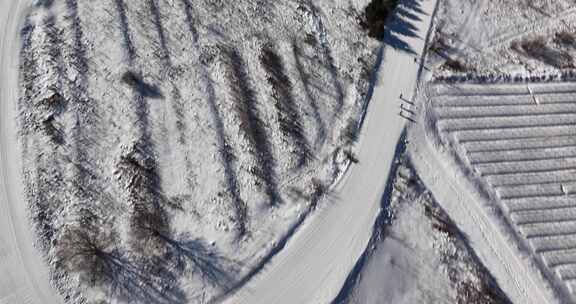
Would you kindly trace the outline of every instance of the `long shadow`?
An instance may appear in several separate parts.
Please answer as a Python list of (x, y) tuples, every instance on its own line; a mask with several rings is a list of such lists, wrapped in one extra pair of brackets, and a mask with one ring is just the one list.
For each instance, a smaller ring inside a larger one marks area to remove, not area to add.
[(233, 164), (235, 158), (233, 148), (228, 142), (226, 138), (222, 116), (217, 106), (217, 98), (212, 79), (208, 73), (203, 67), (201, 72), (202, 72), (203, 81), (205, 84), (208, 96), (207, 101), (216, 133), (217, 143), (220, 160), (224, 168), (224, 172), (228, 191), (229, 191), (232, 196), (233, 204), (235, 211), (236, 220), (239, 224), (238, 231), (238, 237), (244, 236), (247, 231), (247, 206), (240, 196), (240, 190), (238, 184), (238, 179)]
[(72, 251), (69, 258), (74, 259), (83, 259), (80, 265), (90, 278), (89, 283), (105, 288), (110, 299), (118, 299), (129, 303), (170, 304), (181, 304), (187, 302), (184, 293), (173, 286), (176, 280), (176, 275), (162, 263), (154, 264), (154, 272), (150, 271), (149, 266), (136, 260), (130, 259), (128, 255), (116, 248), (108, 250), (100, 248), (97, 244), (89, 244), (83, 245), (79, 241), (70, 245)]
[(233, 97), (235, 99), (236, 109), (240, 119), (240, 128), (248, 138), (249, 142), (256, 149), (253, 153), (258, 163), (258, 167), (251, 172), (260, 179), (265, 184), (265, 191), (270, 200), (272, 206), (282, 202), (277, 183), (276, 168), (276, 163), (271, 150), (272, 145), (269, 141), (265, 125), (259, 116), (257, 105), (256, 95), (253, 89), (250, 85), (250, 80), (245, 69), (245, 64), (239, 53), (233, 48), (224, 50), (229, 71), (230, 84)]
[[(232, 195), (232, 204), (235, 214), (235, 219), (238, 224), (237, 231), (237, 238), (243, 237), (247, 232), (247, 224), (248, 220), (247, 213), (247, 206), (241, 197), (238, 179), (234, 167), (234, 161), (236, 158), (232, 147), (228, 142), (226, 138), (224, 124), (222, 120), (223, 115), (218, 108), (217, 103), (217, 97), (213, 81), (208, 70), (202, 63), (196, 63), (200, 72), (201, 79), (206, 89), (207, 95), (207, 102), (213, 126), (216, 133), (216, 144), (219, 152), (217, 152), (224, 170), (225, 180), (228, 192)], [(195, 22), (193, 7), (190, 0), (181, 0), (185, 8), (186, 22), (196, 51), (200, 52), (198, 41), (199, 37)]]
[(400, 36), (413, 37), (418, 37), (417, 32), (418, 28), (414, 25), (406, 18), (398, 14), (397, 12), (403, 10), (400, 6), (396, 11), (396, 12), (391, 18), (387, 24), (387, 28), (389, 32), (393, 33)]
[(302, 120), (298, 112), (295, 101), (292, 94), (292, 85), (289, 78), (285, 72), (282, 60), (275, 50), (273, 46), (267, 45), (261, 51), (260, 61), (268, 76), (268, 82), (271, 86), (273, 90), (273, 98), (276, 100), (275, 105), (279, 118), (280, 128), (285, 137), (289, 138), (296, 147), (299, 159), (297, 167), (301, 167), (312, 157), (308, 141), (302, 126)]
[(72, 20), (72, 25), (73, 39), (72, 43), (73, 49), (73, 58), (72, 58), (74, 67), (77, 69), (79, 78), (78, 83), (78, 88), (75, 89), (79, 91), (85, 90), (84, 86), (88, 84), (88, 63), (86, 53), (86, 48), (83, 42), (83, 33), (81, 21), (78, 14), (78, 5), (77, 0), (66, 0), (65, 4), (67, 8), (69, 18)]
[(422, 9), (421, 5), (421, 2), (424, 0), (401, 0), (401, 5), (408, 9), (409, 10), (413, 11), (417, 14), (422, 15), (429, 15)]
[(401, 6), (399, 6), (395, 13), (402, 17), (407, 19), (410, 20), (418, 22), (422, 21), (422, 18), (418, 15), (422, 13), (415, 12), (411, 12), (409, 8)]
[[(330, 74), (333, 85), (336, 92), (336, 108), (334, 112), (334, 120), (336, 120), (340, 114), (342, 110), (344, 104), (345, 94), (343, 87), (339, 80), (339, 73), (334, 63), (334, 59), (332, 55), (332, 51), (330, 47), (324, 39), (318, 39), (320, 42), (321, 50), (324, 57), (325, 62), (325, 66)], [(317, 21), (320, 28), (321, 33), (325, 33), (326, 31), (322, 18), (320, 10), (317, 8), (311, 0), (307, 0), (307, 4), (310, 8), (312, 14)]]
[(164, 235), (159, 236), (171, 247), (170, 258), (177, 269), (182, 272), (189, 272), (194, 275), (198, 275), (205, 281), (211, 285), (219, 288), (225, 291), (229, 289), (236, 280), (235, 275), (236, 271), (233, 267), (224, 265), (224, 262), (231, 263), (227, 259), (219, 254), (214, 250), (210, 249), (208, 245), (201, 239), (194, 239), (185, 234), (175, 238)]
[(181, 0), (183, 4), (185, 9), (184, 9), (186, 17), (186, 22), (188, 26), (188, 29), (192, 36), (192, 40), (194, 44), (197, 44), (199, 37), (198, 31), (197, 31), (195, 23), (195, 19), (194, 16), (192, 3), (188, 0)]
[(122, 41), (126, 52), (125, 53), (129, 62), (131, 63), (134, 61), (136, 52), (130, 33), (129, 27), (124, 0), (114, 0), (119, 17), (120, 28), (123, 40)]
[(35, 169), (34, 176), (29, 178), (34, 181), (30, 184), (32, 190), (27, 193), (28, 198), (32, 205), (31, 212), (38, 235), (38, 239), (43, 245), (46, 252), (52, 247), (52, 243), (46, 243), (53, 241), (55, 229), (57, 225), (58, 214), (54, 214), (54, 206), (62, 206), (67, 203), (61, 197), (61, 190), (68, 187), (65, 181), (64, 170), (60, 164), (59, 156), (56, 152), (48, 155), (47, 150), (50, 152), (54, 151), (52, 147), (48, 147), (44, 150), (36, 151), (34, 162), (36, 164), (55, 164), (50, 171), (43, 169)]
[[(51, 13), (43, 22), (43, 27), (46, 32), (48, 47), (48, 55), (51, 59), (56, 65), (50, 67), (55, 70), (56, 78), (56, 83), (52, 84), (51, 85), (50, 89), (58, 93), (62, 91), (63, 83), (63, 58), (61, 49), (63, 45), (63, 42), (61, 36), (61, 32), (57, 24), (55, 16)], [(53, 108), (54, 114), (60, 114), (65, 111), (65, 107), (60, 108)]]
[[(64, 145), (65, 137), (60, 125), (56, 121), (55, 117), (66, 111), (67, 104), (60, 94), (63, 84), (63, 59), (61, 48), (63, 44), (60, 30), (52, 13), (40, 21), (40, 29), (45, 31), (46, 37), (46, 42), (38, 47), (48, 50), (48, 53), (39, 53), (52, 61), (48, 68), (54, 71), (53, 80), (49, 84), (48, 88), (53, 94), (42, 101), (40, 105), (34, 104), (33, 100), (23, 101), (24, 108), (20, 115), (31, 115), (34, 119), (33, 126), (40, 126), (51, 139), (51, 144), (44, 144), (34, 147), (31, 153), (36, 165), (29, 180), (32, 191), (28, 198), (32, 211), (32, 215), (39, 240), (46, 251), (51, 247), (50, 243), (54, 237), (54, 229), (59, 215), (53, 213), (56, 206), (60, 206), (66, 204), (61, 198), (61, 190), (70, 188), (65, 181), (65, 170), (62, 159), (63, 151), (58, 147)], [(43, 91), (36, 91), (34, 75), (30, 80), (32, 83), (24, 85), (26, 91), (30, 91), (32, 100), (36, 93), (47, 93)], [(24, 46), (31, 48), (22, 52), (30, 54), (34, 53), (32, 40), (28, 41), (32, 37), (25, 37)], [(37, 29), (28, 22), (22, 34), (29, 35)], [(31, 69), (37, 74), (36, 59), (33, 54), (31, 59), (23, 64), (35, 64)], [(50, 170), (46, 169), (45, 164), (54, 164)], [(23, 125), (30, 124), (24, 120)], [(33, 140), (32, 136), (25, 140)]]
[(167, 61), (167, 66), (169, 67), (171, 66), (170, 53), (168, 49), (165, 33), (162, 21), (162, 17), (159, 10), (156, 0), (147, 0), (152, 18), (152, 22), (156, 30), (162, 52), (161, 58), (163, 61)]
[(176, 128), (179, 134), (178, 142), (185, 147), (187, 144), (186, 135), (188, 132), (188, 128), (185, 122), (186, 118), (184, 112), (184, 105), (180, 91), (176, 85), (173, 85), (172, 92), (172, 100), (173, 110), (176, 117)]
[(162, 267), (160, 263), (154, 264), (156, 273), (161, 274), (159, 278), (150, 275), (146, 267), (132, 262), (118, 253), (112, 252), (105, 260), (106, 271), (110, 285), (110, 294), (119, 295), (119, 298), (129, 299), (130, 302), (156, 304), (179, 304), (186, 303), (186, 297), (184, 292), (174, 286), (176, 279), (169, 269)]
[(100, 201), (102, 197), (106, 197), (106, 201), (110, 204), (114, 204), (114, 200), (101, 185), (104, 179), (93, 171), (85, 167), (85, 164), (91, 164), (93, 161), (90, 156), (90, 152), (99, 144), (97, 140), (99, 134), (97, 125), (99, 120), (98, 109), (98, 103), (94, 102), (87, 96), (88, 82), (88, 63), (86, 49), (83, 43), (83, 33), (81, 21), (78, 14), (78, 5), (77, 0), (66, 0), (66, 5), (68, 17), (71, 21), (71, 30), (73, 34), (71, 63), (76, 70), (78, 77), (76, 81), (69, 84), (72, 98), (74, 105), (76, 124), (72, 131), (71, 138), (72, 136), (71, 144), (74, 152), (73, 159), (69, 160), (75, 165), (74, 179), (72, 185), (78, 191), (75, 191), (77, 197), (85, 203), (87, 201)]
[[(32, 159), (34, 163), (40, 164), (48, 157), (52, 157), (53, 153), (46, 153), (49, 155), (43, 155), (38, 151), (45, 145), (38, 145), (33, 135), (41, 124), (34, 110), (33, 98), (38, 92), (35, 79), (38, 75), (37, 56), (33, 50), (34, 44), (33, 35), (35, 31), (41, 30), (31, 18), (31, 12), (25, 16), (24, 24), (20, 32), (21, 40), (19, 76), (22, 82), (23, 92), (18, 101), (19, 135), (23, 137), (22, 144), (23, 149), (22, 153)], [(61, 186), (55, 178), (61, 178), (59, 168), (55, 170), (55, 176), (50, 176), (45, 170), (29, 169), (24, 167), (24, 178), (27, 188), (32, 191), (26, 191), (26, 198), (31, 210), (30, 215), (40, 248), (45, 252), (49, 250), (54, 231), (55, 217), (50, 207), (50, 203), (59, 203), (49, 199), (55, 188), (59, 190)], [(27, 119), (31, 113), (34, 120)], [(57, 186), (56, 188), (49, 186)]]
[(403, 38), (405, 37), (418, 38), (418, 29), (413, 23), (423, 20), (418, 15), (428, 15), (423, 10), (420, 4), (422, 0), (403, 0), (396, 8), (393, 13), (388, 19), (386, 23), (383, 39), (384, 44), (413, 55), (417, 54)]
[(54, 0), (38, 0), (33, 4), (38, 7), (42, 7), (47, 9), (51, 8), (54, 2)]
[[(130, 103), (135, 115), (135, 119), (133, 123), (138, 131), (136, 135), (137, 139), (123, 152), (118, 163), (120, 180), (128, 192), (129, 208), (128, 213), (129, 217), (130, 237), (129, 243), (135, 254), (141, 258), (144, 265), (159, 265), (156, 254), (150, 251), (163, 246), (157, 236), (158, 233), (167, 234), (170, 230), (170, 221), (165, 210), (166, 201), (163, 195), (157, 161), (154, 155), (155, 145), (152, 139), (152, 132), (149, 117), (149, 107), (147, 99), (159, 95), (157, 91), (142, 81), (136, 73), (128, 72), (128, 83), (131, 83), (134, 90)], [(130, 31), (122, 0), (116, 0), (117, 7), (120, 11), (119, 16), (124, 39), (124, 49), (128, 60), (128, 69), (133, 67), (136, 54), (130, 39)], [(127, 268), (124, 273), (128, 274), (128, 277), (139, 274)], [(148, 274), (144, 272), (141, 279), (146, 279)], [(130, 296), (138, 297), (138, 294), (129, 293)], [(125, 288), (131, 288), (132, 284), (127, 284)], [(149, 286), (153, 292), (154, 286)], [(175, 282), (177, 277), (172, 278)], [(183, 302), (179, 297), (178, 301)]]
[[(163, 65), (161, 74), (166, 75), (170, 75), (170, 70), (174, 69), (165, 36), (165, 32), (159, 8), (155, 0), (149, 0), (150, 11), (153, 18), (152, 23), (154, 24), (162, 53), (162, 57)], [(185, 111), (182, 97), (173, 77), (169, 77), (170, 83), (172, 88), (171, 93), (172, 98), (170, 103), (173, 111), (176, 117), (175, 123), (178, 134), (178, 142), (185, 146), (187, 145), (186, 136), (188, 129), (186, 122), (187, 120), (184, 113)], [(186, 156), (185, 163), (187, 176), (186, 181), (191, 190), (194, 185), (194, 175), (191, 160)], [(187, 18), (187, 23), (192, 21), (191, 16), (192, 13), (191, 8), (185, 7)], [(197, 40), (194, 27), (191, 25), (188, 27), (194, 29), (193, 36), (193, 40)], [(189, 155), (188, 150), (185, 151), (186, 155)]]
[(302, 58), (301, 50), (299, 48), (297, 42), (293, 39), (292, 46), (292, 52), (300, 78), (303, 84), (304, 90), (305, 95), (312, 109), (313, 115), (315, 119), (317, 126), (317, 131), (318, 133), (314, 142), (314, 147), (317, 151), (322, 147), (327, 137), (327, 129), (325, 123), (322, 118), (320, 114), (320, 110), (312, 92), (312, 87), (309, 80), (310, 76), (306, 73), (304, 65), (301, 58)]
[(417, 53), (413, 50), (411, 46), (399, 37), (391, 33), (386, 33), (383, 39), (384, 43), (391, 46), (396, 49), (401, 50), (412, 55), (417, 55)]

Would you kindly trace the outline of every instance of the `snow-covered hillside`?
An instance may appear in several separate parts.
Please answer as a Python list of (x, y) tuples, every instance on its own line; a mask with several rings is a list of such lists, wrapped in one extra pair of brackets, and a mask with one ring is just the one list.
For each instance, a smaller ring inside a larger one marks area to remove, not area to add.
[(365, 260), (355, 281), (350, 280), (350, 285), (343, 290), (335, 304), (422, 303), (438, 303), (501, 304), (510, 303), (489, 273), (478, 260), (465, 237), (437, 203), (432, 195), (424, 186), (405, 157), (395, 173), (390, 199), (390, 204), (385, 211), (381, 226), (375, 228), (378, 233), (365, 255)]
[(439, 66), (434, 72), (436, 76), (449, 76), (454, 73), (461, 74), (514, 75), (555, 74), (564, 69), (575, 69), (574, 57), (576, 53), (575, 33), (576, 29), (576, 8), (573, 1), (565, 0), (548, 1), (544, 0), (529, 1), (519, 0), (494, 0), (490, 1), (454, 0), (442, 1), (436, 24), (436, 33), (434, 42), (430, 44), (432, 64)]
[(111, 0), (99, 1), (56, 0), (39, 2), (28, 15), (22, 33), (19, 117), (26, 193), (39, 239), (53, 270), (53, 277), (71, 303), (119, 300), (132, 303), (202, 303), (238, 285), (281, 246), (347, 164), (376, 58), (377, 41), (368, 37), (359, 25), (367, 0), (344, 2), (295, 0), (291, 1), (150, 0), (142, 1)]

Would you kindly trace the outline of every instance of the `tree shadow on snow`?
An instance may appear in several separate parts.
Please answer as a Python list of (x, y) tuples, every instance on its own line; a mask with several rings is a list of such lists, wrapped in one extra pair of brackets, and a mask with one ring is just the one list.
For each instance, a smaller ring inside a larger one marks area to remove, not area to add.
[(218, 287), (225, 291), (229, 289), (235, 281), (235, 275), (236, 271), (232, 262), (219, 254), (201, 239), (196, 239), (189, 237), (186, 233), (176, 238), (164, 235), (159, 236), (170, 246), (169, 257), (175, 267), (180, 273), (187, 272), (201, 277), (203, 281), (212, 286)]
[(226, 183), (227, 188), (232, 197), (236, 220), (238, 223), (238, 236), (241, 237), (247, 232), (247, 210), (246, 203), (242, 200), (238, 183), (238, 178), (234, 166), (234, 162), (236, 158), (232, 147), (226, 138), (225, 129), (222, 118), (222, 114), (217, 105), (217, 98), (216, 91), (214, 87), (214, 82), (206, 69), (202, 67), (202, 78), (206, 88), (207, 94), (207, 101), (212, 120), (213, 127), (215, 128), (218, 153), (223, 166)]
[(177, 276), (169, 269), (160, 263), (155, 264), (155, 272), (157, 277), (149, 275), (149, 269), (142, 264), (133, 262), (117, 251), (105, 254), (100, 257), (105, 276), (108, 283), (110, 295), (124, 299), (129, 303), (179, 304), (186, 303), (185, 293), (176, 287)]
[(141, 75), (135, 74), (137, 73), (130, 71), (126, 71), (122, 76), (122, 81), (126, 84), (133, 88), (141, 96), (145, 98), (163, 98), (163, 94), (158, 86), (145, 82)]
[(422, 0), (403, 0), (398, 6), (385, 25), (385, 30), (383, 38), (384, 44), (413, 55), (418, 55), (404, 39), (404, 37), (421, 39), (423, 38), (418, 36), (418, 28), (413, 24), (422, 20), (421, 15), (427, 15), (422, 9), (420, 4)]

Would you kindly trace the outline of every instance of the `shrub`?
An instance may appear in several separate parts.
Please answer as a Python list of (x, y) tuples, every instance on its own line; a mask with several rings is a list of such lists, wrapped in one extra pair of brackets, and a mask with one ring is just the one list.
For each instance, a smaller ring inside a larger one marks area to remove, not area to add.
[(553, 41), (558, 44), (565, 46), (574, 47), (576, 47), (576, 39), (573, 34), (566, 31), (561, 31), (563, 32), (556, 33)]
[(527, 55), (545, 63), (554, 67), (559, 68), (568, 68), (573, 67), (573, 59), (571, 55), (567, 52), (551, 48), (547, 45), (545, 39), (542, 37), (538, 37), (531, 40), (525, 40), (521, 42), (520, 46), (523, 52)]

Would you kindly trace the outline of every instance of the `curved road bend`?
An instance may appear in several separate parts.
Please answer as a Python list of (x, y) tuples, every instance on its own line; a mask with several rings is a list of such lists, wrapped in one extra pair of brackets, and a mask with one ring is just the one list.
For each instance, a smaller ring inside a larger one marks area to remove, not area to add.
[(21, 171), (20, 148), (16, 135), (16, 109), (18, 94), (18, 63), (20, 46), (20, 38), (19, 33), (26, 11), (30, 6), (30, 0), (0, 0), (0, 132), (0, 304), (60, 304), (65, 302), (50, 285), (47, 266), (44, 262), (39, 251), (33, 247), (34, 239), (28, 220), (20, 173)]
[[(261, 273), (224, 302), (232, 304), (260, 304), (329, 303), (336, 297), (353, 266), (366, 247), (372, 232), (372, 228), (379, 211), (381, 198), (385, 188), (388, 173), (394, 159), (395, 149), (406, 122), (399, 114), (401, 103), (399, 97), (401, 93), (405, 96), (411, 96), (416, 87), (419, 64), (415, 63), (414, 56), (391, 47), (385, 47), (383, 60), (379, 68), (379, 76), (372, 99), (369, 105), (359, 142), (358, 164), (353, 164), (331, 195), (332, 201), (324, 203), (327, 207), (319, 211), (305, 223), (284, 248)], [(437, 0), (415, 1), (420, 4), (423, 13), (418, 14), (420, 19), (410, 21), (417, 29), (417, 37), (396, 36), (418, 54), (422, 53)]]
[[(367, 245), (380, 205), (380, 201), (387, 179), (386, 173), (394, 160), (394, 151), (406, 121), (398, 115), (400, 107), (399, 95), (413, 93), (417, 79), (418, 67), (411, 54), (388, 47), (385, 51), (383, 61), (379, 69), (379, 77), (367, 113), (359, 143), (358, 157), (361, 162), (351, 167), (335, 190), (335, 199), (330, 207), (320, 211), (300, 229), (284, 250), (277, 255), (265, 271), (225, 302), (254, 304), (261, 303), (328, 303), (337, 295), (347, 275)], [(16, 140), (15, 106), (18, 94), (18, 58), (20, 43), (18, 31), (29, 1), (0, 0), (0, 44), (2, 74), (0, 84), (1, 119), (0, 126), (0, 271), (0, 304), (58, 304), (63, 302), (49, 284), (46, 265), (33, 245), (33, 237), (27, 221), (20, 174), (19, 146)], [(421, 20), (412, 21), (419, 37), (400, 36), (415, 52), (421, 53), (424, 47), (424, 41), (437, 0), (423, 0), (420, 5), (425, 14), (420, 15)]]

